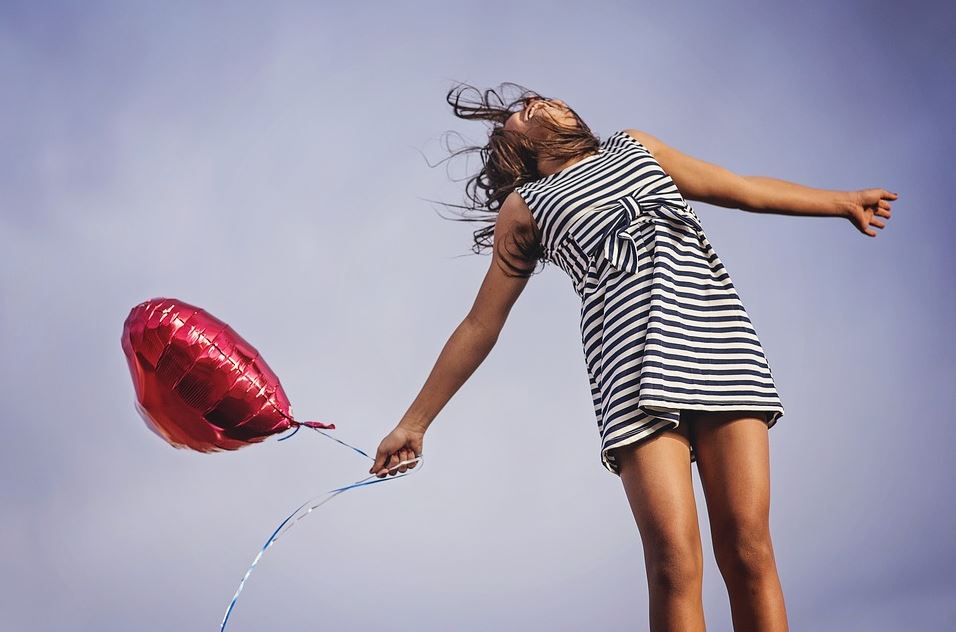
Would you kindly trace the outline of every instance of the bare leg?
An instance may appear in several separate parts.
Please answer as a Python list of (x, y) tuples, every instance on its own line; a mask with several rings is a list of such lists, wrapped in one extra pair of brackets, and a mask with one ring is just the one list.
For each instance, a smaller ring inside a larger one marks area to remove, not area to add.
[(715, 557), (729, 594), (734, 630), (738, 632), (783, 632), (788, 630), (784, 600), (777, 572), (769, 527), (770, 488), (768, 430), (761, 412), (716, 412), (694, 411), (692, 440), (696, 452), (698, 469), (706, 499)]
[(621, 468), (621, 479), (642, 540), (649, 593), (649, 616), (651, 632), (701, 632), (705, 630), (701, 593), (703, 568), (701, 542), (690, 465), (689, 423), (682, 420), (679, 429), (662, 431), (654, 436), (616, 449), (615, 453)]

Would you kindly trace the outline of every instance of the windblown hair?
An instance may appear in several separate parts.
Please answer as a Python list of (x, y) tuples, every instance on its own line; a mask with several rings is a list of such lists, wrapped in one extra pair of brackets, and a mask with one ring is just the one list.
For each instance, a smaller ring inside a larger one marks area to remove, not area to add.
[[(564, 160), (597, 151), (600, 143), (577, 113), (571, 109), (578, 127), (567, 128), (545, 117), (539, 124), (549, 132), (549, 139), (537, 141), (520, 132), (505, 130), (503, 125), (514, 112), (522, 110), (529, 101), (548, 98), (514, 83), (506, 82), (499, 85), (498, 91), (491, 89), (482, 91), (463, 82), (450, 89), (445, 98), (458, 118), (469, 120), (482, 120), (491, 122), (487, 145), (482, 146), (468, 145), (452, 153), (448, 158), (470, 152), (479, 152), (483, 167), (465, 183), (465, 194), (471, 205), (442, 204), (467, 210), (458, 221), (483, 222), (489, 224), (474, 231), (472, 251), (479, 255), (484, 248), (491, 248), (508, 267), (503, 270), (510, 276), (528, 277), (533, 273), (539, 260), (546, 260), (540, 240), (540, 231), (536, 225), (530, 230), (514, 231), (513, 244), (494, 244), (494, 225), (502, 203), (517, 186), (542, 178), (537, 168), (538, 155)], [(507, 102), (503, 96), (505, 88), (518, 89), (519, 95)], [(463, 94), (470, 91), (478, 95), (471, 102), (463, 100)], [(467, 211), (478, 211), (482, 217), (467, 217)]]

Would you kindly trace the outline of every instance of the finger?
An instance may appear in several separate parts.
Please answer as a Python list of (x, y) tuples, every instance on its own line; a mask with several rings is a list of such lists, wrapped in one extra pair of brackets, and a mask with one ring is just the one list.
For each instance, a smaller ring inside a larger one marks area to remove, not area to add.
[(892, 199), (894, 200), (898, 198), (898, 193), (891, 192), (887, 190), (883, 189), (881, 197), (888, 199)]
[(875, 218), (875, 217), (870, 220), (869, 224), (872, 226), (876, 226), (877, 228), (881, 228), (881, 229), (885, 227), (885, 223), (881, 220)]
[(412, 447), (415, 451), (416, 456), (421, 456), (423, 452), (423, 441), (424, 437), (425, 436), (421, 435), (417, 437), (413, 441)]
[(866, 235), (873, 237), (875, 237), (877, 233), (873, 230), (868, 228), (864, 231)]
[(398, 469), (398, 473), (403, 473), (407, 471), (407, 466), (404, 462), (408, 460), (408, 449), (402, 448), (400, 455), (400, 461), (402, 464)]
[(415, 456), (418, 460), (417, 464), (422, 462), (421, 458), (424, 453), (425, 455), (425, 449), (422, 445), (422, 441), (419, 441), (415, 449)]
[(381, 445), (380, 445), (376, 453), (376, 457), (374, 461), (372, 466), (369, 471), (370, 474), (378, 472), (382, 467), (386, 456), (384, 451)]
[(414, 468), (415, 465), (414, 460), (416, 457), (416, 451), (410, 441), (408, 448), (407, 446), (404, 450), (404, 460), (408, 461), (405, 466), (406, 469)]
[(388, 455), (385, 459), (381, 466), (377, 469), (377, 477), (381, 478), (385, 477), (388, 473), (388, 469), (390, 465), (390, 462), (392, 458), (392, 455)]

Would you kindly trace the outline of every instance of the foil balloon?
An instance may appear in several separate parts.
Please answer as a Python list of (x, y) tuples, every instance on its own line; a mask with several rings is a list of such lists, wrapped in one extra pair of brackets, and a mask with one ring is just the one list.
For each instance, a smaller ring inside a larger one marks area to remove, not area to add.
[(314, 428), (335, 429), (334, 425), (315, 421), (299, 422), (292, 417), (291, 405), (277, 377), (256, 349), (225, 323), (202, 309), (173, 298), (153, 298), (133, 307), (125, 321), (121, 341), (134, 384), (136, 408), (150, 429), (175, 447), (207, 452), (236, 449), (262, 441), (271, 435), (304, 425)]

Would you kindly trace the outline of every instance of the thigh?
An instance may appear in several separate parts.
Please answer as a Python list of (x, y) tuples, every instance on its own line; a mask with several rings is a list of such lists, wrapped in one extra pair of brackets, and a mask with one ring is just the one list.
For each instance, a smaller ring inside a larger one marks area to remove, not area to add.
[(620, 475), (631, 509), (640, 532), (646, 561), (661, 561), (661, 556), (699, 551), (700, 537), (690, 462), (689, 425), (682, 421), (678, 429), (667, 429), (632, 444), (616, 447), (614, 451), (620, 467)]
[(764, 412), (734, 411), (722, 412), (696, 411), (693, 422), (693, 443), (712, 530), (726, 536), (768, 529), (770, 496), (768, 431)]

